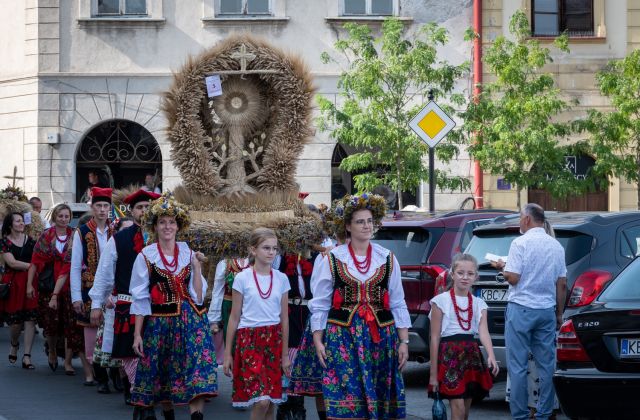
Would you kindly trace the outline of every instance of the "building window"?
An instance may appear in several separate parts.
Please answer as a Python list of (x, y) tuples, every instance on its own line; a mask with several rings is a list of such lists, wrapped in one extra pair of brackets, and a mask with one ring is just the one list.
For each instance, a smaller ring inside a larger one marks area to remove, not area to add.
[(131, 15), (138, 16), (147, 14), (147, 9), (146, 0), (97, 0), (97, 14), (98, 16)]
[(219, 0), (219, 15), (271, 15), (271, 9), (270, 0)]
[(350, 16), (367, 15), (372, 16), (389, 16), (394, 15), (394, 2), (397, 0), (343, 0), (343, 16)]
[(534, 36), (558, 36), (566, 31), (570, 37), (588, 37), (595, 36), (594, 25), (594, 0), (532, 0), (532, 32)]

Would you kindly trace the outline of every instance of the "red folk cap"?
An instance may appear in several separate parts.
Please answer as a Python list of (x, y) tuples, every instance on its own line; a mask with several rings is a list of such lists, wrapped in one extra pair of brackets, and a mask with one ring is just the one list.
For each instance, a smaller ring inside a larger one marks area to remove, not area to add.
[(141, 189), (140, 189), (135, 192), (129, 195), (123, 200), (125, 204), (127, 204), (133, 207), (140, 201), (152, 201), (162, 196), (159, 194)]
[(307, 192), (299, 192), (298, 194), (298, 198), (302, 200), (303, 200), (310, 194)]
[(112, 203), (112, 190), (113, 189), (109, 188), (91, 187), (91, 203), (93, 204), (99, 202), (103, 202)]

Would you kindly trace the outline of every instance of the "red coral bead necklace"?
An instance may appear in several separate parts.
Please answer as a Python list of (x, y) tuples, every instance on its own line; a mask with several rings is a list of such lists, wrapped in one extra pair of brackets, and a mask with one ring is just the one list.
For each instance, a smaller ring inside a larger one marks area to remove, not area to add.
[[(471, 326), (473, 315), (472, 295), (468, 292), (467, 294), (468, 302), (468, 307), (465, 309), (460, 308), (457, 304), (454, 288), (450, 288), (450, 294), (453, 304), (454, 310), (458, 323), (463, 331), (469, 331), (471, 328)], [(460, 313), (467, 313), (467, 319), (464, 319)]]
[(242, 259), (235, 259), (235, 262), (240, 271), (242, 271), (250, 266), (250, 263), (248, 259), (247, 260), (246, 265), (243, 266), (241, 263)]
[(349, 242), (348, 248), (353, 261), (356, 268), (361, 274), (365, 274), (368, 272), (371, 265), (372, 255), (372, 246), (370, 243), (368, 246), (366, 256), (363, 261), (358, 261), (352, 246)]
[(54, 230), (55, 236), (57, 241), (63, 244), (67, 242), (68, 242), (69, 239), (71, 235), (69, 234), (68, 229), (65, 229), (66, 236), (65, 239), (62, 239), (58, 236), (57, 231), (57, 230), (54, 226)]
[(270, 284), (268, 290), (265, 292), (263, 292), (259, 284), (255, 268), (254, 266), (253, 270), (253, 274), (254, 280), (260, 296), (263, 299), (268, 299), (270, 296), (272, 292), (273, 282), (273, 271), (274, 270), (270, 269)]
[(170, 274), (174, 274), (177, 270), (178, 264), (179, 248), (176, 242), (174, 249), (174, 257), (173, 262), (169, 263), (165, 256), (159, 243), (157, 243), (157, 249), (161, 259), (166, 269)]

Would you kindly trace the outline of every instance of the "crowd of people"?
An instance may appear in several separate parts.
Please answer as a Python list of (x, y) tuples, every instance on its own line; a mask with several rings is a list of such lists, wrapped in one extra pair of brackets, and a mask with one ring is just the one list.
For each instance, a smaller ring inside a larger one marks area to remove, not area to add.
[[(399, 263), (391, 251), (370, 241), (386, 212), (385, 198), (372, 194), (348, 195), (334, 204), (332, 236), (309, 256), (281, 254), (276, 231), (259, 227), (252, 232), (246, 257), (228, 258), (217, 263), (210, 306), (206, 307), (207, 281), (202, 273), (206, 257), (175, 237), (190, 226), (189, 211), (170, 195), (142, 189), (124, 198), (132, 219), (117, 226), (108, 219), (113, 194), (110, 188), (91, 188), (91, 219), (74, 231), (68, 227), (72, 210), (63, 203), (52, 208), (50, 227), (35, 241), (26, 235), (23, 214), (10, 212), (3, 220), (1, 250), (5, 265), (2, 283), (9, 284), (9, 295), (0, 301), (0, 321), (10, 326), (9, 362), (16, 363), (23, 334), (22, 368), (35, 369), (30, 357), (37, 323), (42, 329), (47, 342), (49, 368), (55, 372), (62, 357), (66, 375), (76, 375), (71, 359), (76, 355), (82, 363), (85, 386), (95, 386), (98, 393), (111, 393), (109, 382), (124, 394), (126, 404), (133, 405), (133, 420), (155, 419), (158, 408), (164, 419), (175, 419), (175, 406), (187, 405), (192, 419), (202, 419), (206, 401), (218, 395), (218, 364), (232, 380), (232, 406), (250, 409), (250, 419), (305, 419), (304, 397), (314, 397), (319, 419), (397, 419), (407, 417), (402, 371), (408, 360), (410, 318), (405, 301)], [(469, 290), (478, 276), (478, 263), (472, 256), (462, 254), (455, 256), (450, 273), (451, 285), (431, 301), (431, 366), (428, 392), (450, 400), (452, 419), (468, 419), (471, 399), (488, 393), (498, 370), (487, 329), (486, 304)], [(510, 367), (520, 376), (511, 379), (519, 393), (512, 392), (515, 417), (523, 410), (522, 372), (529, 349), (545, 363), (539, 375), (546, 380), (547, 356), (536, 342), (529, 346), (521, 332), (531, 330), (526, 317), (515, 313), (525, 301), (519, 300), (508, 308), (507, 339), (522, 341), (522, 347), (509, 358)], [(529, 270), (526, 244), (509, 254), (505, 275), (519, 296), (527, 296), (526, 288), (532, 276), (563, 277), (560, 261), (545, 274)], [(540, 216), (537, 207), (523, 212), (526, 243), (542, 243), (537, 229)], [(546, 320), (555, 312), (538, 311), (545, 335), (554, 332)], [(479, 343), (487, 350), (486, 361), (480, 351)], [(544, 391), (545, 408), (550, 396)], [(560, 252), (548, 243), (545, 248)]]

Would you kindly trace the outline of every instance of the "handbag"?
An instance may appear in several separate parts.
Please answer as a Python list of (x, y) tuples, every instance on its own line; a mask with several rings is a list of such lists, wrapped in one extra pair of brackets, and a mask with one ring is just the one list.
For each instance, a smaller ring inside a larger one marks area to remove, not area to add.
[(434, 397), (434, 402), (432, 408), (432, 416), (433, 420), (447, 420), (447, 411), (445, 406), (438, 392), (436, 390)]
[(0, 300), (4, 300), (8, 298), (10, 290), (11, 282), (10, 280), (8, 283), (4, 283), (0, 282)]
[(38, 280), (38, 291), (45, 293), (50, 293), (54, 291), (55, 285), (54, 272), (52, 264), (47, 264), (43, 270), (39, 273)]

